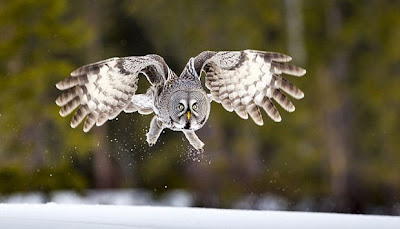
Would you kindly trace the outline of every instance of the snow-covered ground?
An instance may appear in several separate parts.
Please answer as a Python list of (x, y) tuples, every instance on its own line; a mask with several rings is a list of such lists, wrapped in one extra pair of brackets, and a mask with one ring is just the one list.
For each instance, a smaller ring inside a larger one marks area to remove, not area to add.
[[(269, 195), (265, 195), (256, 202), (253, 196), (246, 197), (233, 206), (243, 209), (249, 208), (266, 209), (270, 211), (205, 209), (201, 208), (190, 208), (194, 202), (193, 196), (188, 192), (181, 190), (169, 190), (159, 197), (147, 191), (138, 189), (123, 189), (121, 190), (87, 190), (83, 196), (71, 191), (56, 191), (46, 195), (40, 192), (24, 193), (15, 193), (9, 196), (0, 196), (0, 229), (7, 228), (55, 228), (59, 229), (72, 228), (179, 228), (309, 228), (400, 228), (400, 217), (319, 213), (276, 211), (270, 210), (282, 210), (286, 209), (287, 202), (283, 199)], [(307, 209), (307, 204), (298, 209)], [(50, 204), (43, 204), (50, 201)]]
[(177, 229), (206, 228), (273, 228), (277, 229), (282, 228), (305, 228), (309, 229), (314, 228), (323, 229), (332, 228), (364, 228), (387, 228), (400, 229), (400, 217), (386, 216), (356, 215), (321, 213), (290, 212), (276, 211), (231, 210), (196, 208), (176, 207), (127, 206), (105, 205), (74, 205), (49, 203), (51, 204), (0, 204), (0, 228), (11, 228), (16, 229), (29, 228), (54, 229), (75, 228), (73, 229), (90, 228), (115, 229), (120, 228), (173, 228)]
[(148, 191), (139, 189), (112, 189), (110, 190), (106, 189), (104, 190), (88, 190), (82, 195), (70, 190), (54, 191), (47, 195), (41, 192), (13, 193), (12, 195), (4, 196), (0, 196), (0, 203), (18, 204), (22, 203), (29, 204), (36, 204), (49, 202), (63, 204), (86, 204), (131, 205), (172, 206), (187, 207), (193, 205), (193, 199), (189, 192), (182, 190), (172, 190), (167, 192), (160, 197), (154, 196), (154, 194)]
[[(103, 189), (99, 190), (87, 190), (83, 193), (79, 194), (71, 190), (59, 190), (46, 194), (42, 192), (30, 192), (14, 193), (10, 195), (0, 195), (0, 203), (13, 204), (35, 204), (54, 203), (61, 204), (114, 205), (156, 206), (191, 207), (195, 205), (195, 194), (179, 189), (169, 189), (161, 194), (156, 194), (148, 190), (140, 189)], [(332, 200), (319, 198), (318, 200), (310, 198), (303, 199), (294, 204), (283, 197), (274, 195), (269, 193), (255, 195), (253, 194), (246, 195), (232, 203), (232, 208), (235, 209), (277, 210), (284, 211), (288, 210), (303, 211), (309, 212), (319, 210), (330, 212), (335, 203)], [(379, 207), (365, 209), (366, 214), (371, 215), (382, 215), (388, 212)], [(395, 203), (391, 214), (400, 215), (400, 203)]]
[[(104, 190), (86, 190), (84, 194), (79, 194), (71, 190), (66, 190), (54, 191), (46, 195), (41, 192), (15, 193), (5, 196), (0, 196), (0, 203), (5, 203), (18, 204), (22, 203), (35, 204), (53, 202), (51, 203), (68, 204), (88, 204), (131, 205), (162, 206), (168, 206), (189, 207), (193, 206), (195, 201), (192, 194), (184, 190), (175, 189), (166, 191), (165, 193), (160, 196), (156, 196), (152, 193), (146, 190), (136, 189), (108, 189)], [(269, 194), (267, 194), (260, 196), (256, 196), (252, 195), (246, 196), (234, 203), (232, 207), (239, 209), (277, 210), (287, 210), (288, 202), (283, 198)], [(300, 203), (295, 209), (300, 210), (312, 210), (312, 201), (308, 200)]]

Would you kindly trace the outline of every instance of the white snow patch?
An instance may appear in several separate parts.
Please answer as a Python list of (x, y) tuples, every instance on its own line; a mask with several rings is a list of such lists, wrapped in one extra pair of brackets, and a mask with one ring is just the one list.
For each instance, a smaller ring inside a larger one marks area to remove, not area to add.
[(103, 205), (74, 205), (52, 204), (0, 204), (0, 228), (9, 228), (18, 229), (27, 228), (56, 229), (72, 228), (76, 229), (85, 228), (100, 228), (105, 229), (128, 228), (173, 228), (177, 229), (182, 228), (188, 229), (195, 228), (250, 228), (254, 229), (259, 228), (273, 228), (277, 229), (284, 228), (322, 228), (326, 229), (333, 228), (391, 228), (396, 229), (400, 228), (400, 217), (384, 216), (351, 215), (347, 214), (317, 213), (272, 211), (234, 210), (176, 207), (123, 206)]
[(169, 191), (157, 198), (149, 191), (138, 189), (124, 189), (112, 190), (105, 189), (103, 190), (87, 190), (83, 196), (71, 190), (55, 191), (46, 196), (45, 194), (40, 192), (22, 193), (18, 193), (8, 196), (0, 196), (0, 203), (13, 204), (34, 204), (51, 202), (61, 204), (98, 204), (121, 205), (146, 205), (169, 206), (185, 207), (193, 205), (193, 198), (191, 194), (183, 190), (178, 189)]

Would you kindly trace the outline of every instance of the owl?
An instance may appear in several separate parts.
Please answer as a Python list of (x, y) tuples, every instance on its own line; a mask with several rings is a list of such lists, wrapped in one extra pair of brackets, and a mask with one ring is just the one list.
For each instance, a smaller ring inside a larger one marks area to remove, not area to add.
[[(68, 115), (76, 109), (70, 124), (72, 128), (76, 127), (84, 120), (83, 129), (86, 133), (95, 125), (100, 126), (108, 120), (116, 118), (120, 112), (130, 113), (137, 112), (145, 115), (154, 113), (146, 138), (147, 143), (151, 146), (155, 144), (163, 129), (167, 128), (176, 131), (182, 131), (191, 145), (197, 150), (203, 150), (204, 144), (194, 132), (203, 127), (209, 118), (210, 110), (210, 105), (212, 101), (219, 103), (229, 112), (234, 111), (239, 117), (246, 119), (250, 118), (258, 125), (263, 125), (261, 107), (274, 122), (281, 122), (281, 117), (273, 101), (277, 103), (288, 112), (293, 112), (295, 107), (285, 94), (297, 99), (304, 98), (304, 93), (289, 81), (282, 77), (282, 73), (299, 77), (307, 73), (304, 69), (288, 63), (292, 57), (280, 53), (251, 50), (242, 51), (205, 51), (190, 59), (179, 76), (170, 69), (162, 57), (154, 54), (143, 56), (116, 57), (83, 66), (72, 72), (71, 76), (57, 83), (56, 87), (64, 92), (56, 99), (56, 104), (61, 107), (59, 114), (64, 117)], [(136, 94), (139, 79), (141, 75), (145, 76), (151, 85), (144, 94)], [(205, 84), (209, 92), (204, 89), (201, 82), (202, 71)]]

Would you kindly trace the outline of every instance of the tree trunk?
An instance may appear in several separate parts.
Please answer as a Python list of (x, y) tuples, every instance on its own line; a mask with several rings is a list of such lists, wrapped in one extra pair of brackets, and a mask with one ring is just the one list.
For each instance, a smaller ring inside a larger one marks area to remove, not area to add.
[[(323, 81), (322, 89), (320, 98), (325, 99), (321, 101), (323, 113), (323, 117), (321, 125), (328, 155), (329, 166), (330, 170), (330, 186), (334, 204), (333, 209), (326, 209), (342, 212), (353, 212), (349, 197), (351, 194), (349, 186), (349, 159), (351, 155), (352, 148), (352, 128), (351, 113), (352, 104), (351, 99), (347, 93), (341, 89), (345, 81), (349, 74), (348, 58), (349, 58), (348, 50), (344, 49), (339, 49), (332, 55), (332, 59), (326, 68)], [(338, 38), (342, 28), (342, 15), (340, 7), (334, 3), (328, 6), (326, 14), (328, 37), (328, 43), (333, 42)]]
[[(108, 125), (107, 122), (100, 127), (95, 127), (91, 130), (94, 134), (98, 142), (96, 147), (93, 151), (93, 166), (94, 184), (94, 188), (112, 188), (116, 184), (113, 184), (113, 170), (112, 161), (110, 155), (110, 144), (107, 138)], [(88, 62), (93, 62), (93, 56), (99, 56), (99, 52), (102, 48), (101, 40), (102, 28), (101, 20), (102, 18), (101, 11), (102, 13), (102, 1), (87, 1), (86, 5), (87, 15), (87, 20), (91, 26), (95, 33), (95, 37), (88, 47), (86, 60), (87, 58)]]
[(304, 47), (303, 31), (303, 27), (302, 8), (302, 0), (285, 0), (286, 17), (287, 29), (287, 38), (288, 52), (298, 64), (303, 65), (306, 63), (307, 59), (306, 51)]

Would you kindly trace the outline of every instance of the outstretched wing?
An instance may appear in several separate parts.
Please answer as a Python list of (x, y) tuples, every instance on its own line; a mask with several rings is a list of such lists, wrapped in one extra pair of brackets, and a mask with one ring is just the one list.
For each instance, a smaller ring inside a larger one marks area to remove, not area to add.
[(206, 73), (205, 84), (210, 91), (212, 99), (217, 102), (222, 104), (223, 107), (230, 112), (235, 111), (241, 118), (246, 119), (250, 116), (256, 124), (263, 125), (263, 120), (259, 107), (262, 107), (272, 120), (277, 122), (281, 122), (281, 117), (272, 100), (274, 100), (289, 112), (293, 112), (295, 108), (291, 101), (282, 93), (282, 91), (296, 99), (300, 99), (304, 97), (303, 92), (287, 80), (280, 75), (283, 73), (299, 77), (305, 74), (306, 70), (288, 63), (291, 59), (291, 57), (280, 53), (266, 52), (251, 50), (244, 51), (238, 51), (216, 52), (206, 51), (198, 55), (194, 60), (194, 68), (199, 76), (202, 70)]
[(56, 87), (64, 92), (56, 99), (56, 104), (61, 107), (60, 111), (60, 115), (65, 117), (78, 107), (71, 121), (71, 127), (75, 128), (86, 117), (83, 128), (85, 132), (89, 131), (95, 124), (99, 126), (116, 117), (121, 111), (126, 110), (129, 112), (135, 111), (132, 107), (137, 107), (133, 104), (139, 95), (134, 96), (138, 86), (138, 77), (139, 73), (143, 73), (152, 85), (158, 84), (162, 85), (168, 76), (170, 70), (162, 57), (155, 55), (145, 55), (147, 56), (132, 57), (112, 58), (81, 67), (71, 73), (71, 76), (57, 83)]

